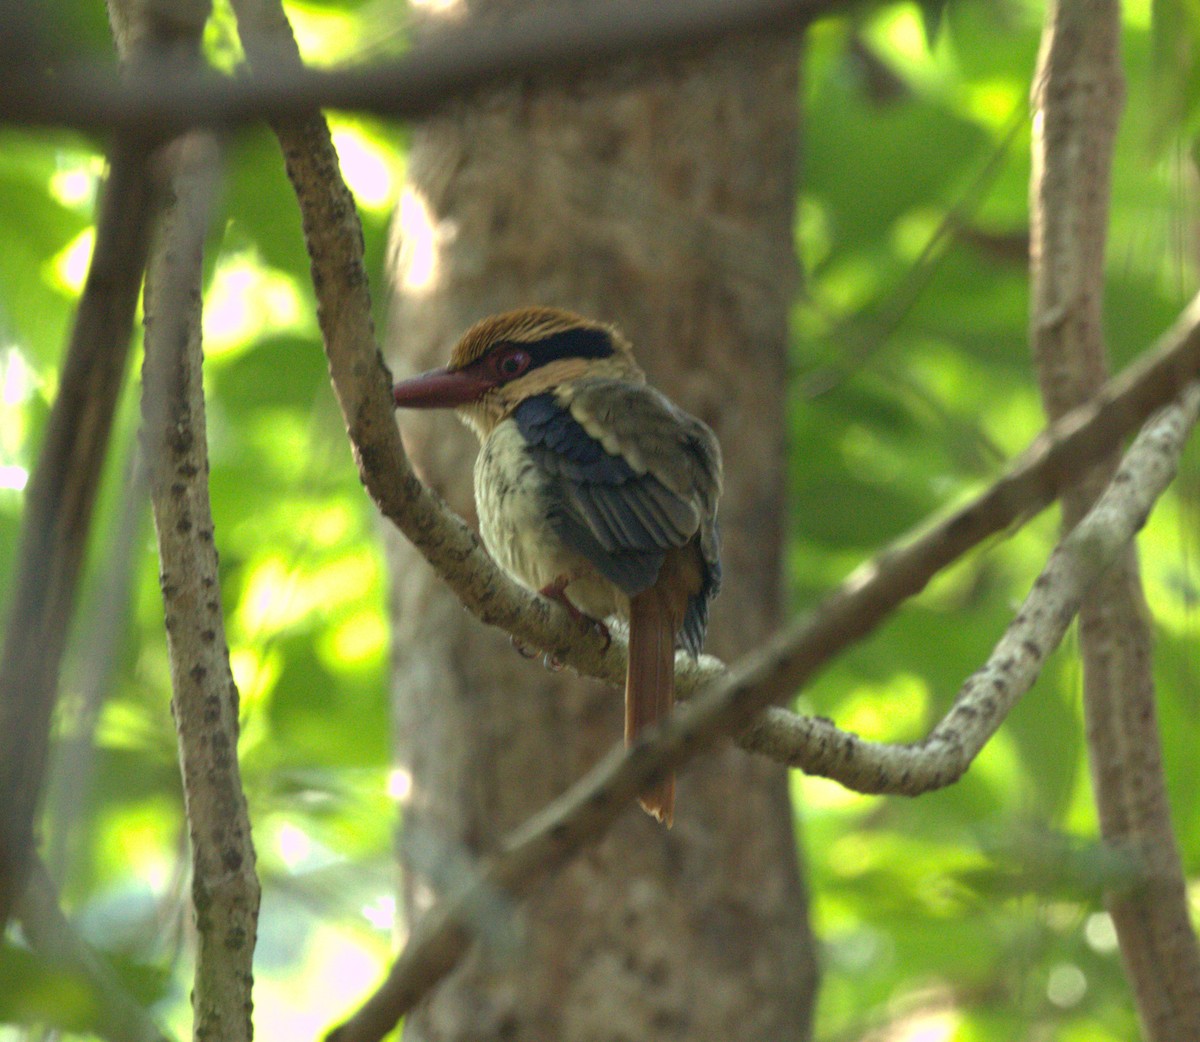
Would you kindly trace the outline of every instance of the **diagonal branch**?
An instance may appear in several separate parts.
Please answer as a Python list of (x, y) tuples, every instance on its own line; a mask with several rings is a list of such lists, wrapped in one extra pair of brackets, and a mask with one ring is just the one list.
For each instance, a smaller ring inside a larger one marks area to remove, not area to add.
[[(529, 892), (543, 877), (604, 832), (649, 783), (712, 746), (722, 735), (743, 729), (761, 709), (788, 696), (827, 660), (883, 619), (889, 592), (910, 565), (899, 550), (861, 578), (848, 580), (805, 622), (785, 632), (732, 667), (724, 677), (705, 689), (686, 711), (677, 713), (625, 753), (615, 752), (508, 840), (502, 852), (484, 862), (475, 878), (422, 919), (382, 985), (352, 1018), (331, 1033), (326, 1042), (376, 1042), (457, 963), (472, 942), (479, 908), (500, 893), (518, 896)], [(917, 794), (957, 781), (1035, 676), (1073, 618), (1088, 587), (1109, 567), (1145, 522), (1152, 505), (1172, 480), (1183, 445), (1200, 409), (1200, 387), (1191, 386), (1180, 403), (1165, 410), (1140, 434), (1104, 497), (1056, 549), (1023, 608), (986, 665), (966, 683), (950, 713), (925, 741), (912, 745), (866, 743), (822, 720), (803, 720), (805, 756), (798, 766), (836, 779), (859, 792)]]
[[(988, 490), (943, 520), (916, 535), (903, 537), (858, 571), (858, 576), (871, 577), (896, 555), (908, 556), (915, 573), (895, 603), (920, 591), (933, 575), (988, 537), (1029, 518), (1049, 504), (1095, 461), (1117, 449), (1128, 431), (1177, 394), (1200, 374), (1200, 295), (1155, 346), (1127, 370), (1103, 386), (1095, 398), (1072, 410), (1045, 431)], [(815, 773), (828, 774), (820, 765), (828, 760), (814, 750), (836, 741), (859, 741), (823, 721), (801, 717), (781, 709), (772, 709), (737, 739), (743, 747)], [(687, 675), (689, 680), (720, 672), (708, 661)], [(844, 777), (828, 775), (850, 785)]]
[(144, 523), (148, 511), (144, 467), (131, 437), (121, 485), (122, 505), (102, 537), (106, 552), (95, 596), (81, 607), (81, 621), (72, 658), (73, 675), (63, 683), (64, 695), (73, 695), (73, 704), (67, 710), (73, 725), (59, 732), (49, 773), (43, 819), (48, 825), (41, 857), (59, 885), (69, 876), (84, 818), (89, 806), (96, 765), (96, 739), (102, 711), (116, 684), (118, 657), (130, 627), (134, 580), (137, 574), (146, 535)]
[(829, 722), (769, 707), (741, 736), (742, 743), (792, 767), (831, 778), (858, 792), (915, 795), (952, 783), (964, 773), (1022, 695), (1032, 687), (1049, 655), (1057, 648), (1088, 591), (1122, 553), (1145, 522), (1151, 508), (1175, 476), (1181, 451), (1200, 411), (1200, 384), (1192, 383), (1179, 401), (1154, 416), (1135, 441), (1105, 492), (1081, 522), (1062, 539), (987, 662), (966, 680), (948, 713), (923, 740), (913, 744), (871, 743), (836, 729)]
[(33, 821), (42, 785), (59, 668), (111, 425), (123, 378), (154, 209), (154, 200), (145, 140), (120, 139), (115, 146), (100, 205), (95, 249), (68, 347), (59, 390), (27, 496), (17, 572), (0, 669), (0, 933), (22, 888), (33, 845)]

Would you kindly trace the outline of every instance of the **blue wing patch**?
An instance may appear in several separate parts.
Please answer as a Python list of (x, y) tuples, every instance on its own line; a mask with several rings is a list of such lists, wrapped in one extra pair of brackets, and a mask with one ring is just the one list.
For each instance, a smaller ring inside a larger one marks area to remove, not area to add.
[(703, 646), (707, 628), (710, 602), (719, 592), (722, 575), (719, 556), (720, 546), (720, 533), (714, 519), (711, 547), (702, 556), (704, 580), (700, 591), (689, 598), (680, 635), (680, 643), (694, 657), (699, 655)]
[(555, 399), (552, 393), (548, 392), (527, 399), (518, 405), (513, 415), (527, 444), (547, 449), (559, 458), (561, 468), (577, 481), (617, 484), (636, 479), (636, 474), (622, 458), (608, 454), (600, 443), (591, 437), (579, 423)]
[[(696, 535), (698, 521), (696, 509), (649, 474), (638, 474), (622, 457), (609, 454), (558, 402), (551, 391), (522, 401), (512, 413), (522, 436), (544, 470), (554, 478), (554, 499), (548, 517), (563, 543), (589, 560), (604, 576), (632, 597), (653, 585), (668, 549), (684, 546)], [(705, 578), (702, 590), (689, 600), (680, 637), (681, 644), (692, 654), (699, 654), (707, 625), (708, 605), (721, 580), (716, 545), (703, 554)]]

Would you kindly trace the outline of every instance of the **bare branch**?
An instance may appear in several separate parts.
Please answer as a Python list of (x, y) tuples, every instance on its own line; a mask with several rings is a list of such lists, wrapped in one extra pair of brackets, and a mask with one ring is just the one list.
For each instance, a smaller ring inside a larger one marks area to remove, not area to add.
[(809, 773), (829, 777), (858, 792), (915, 795), (952, 783), (964, 773), (1022, 695), (1034, 684), (1047, 658), (1060, 643), (1088, 590), (1125, 550), (1176, 473), (1180, 454), (1200, 410), (1200, 385), (1191, 384), (1180, 401), (1156, 415), (1137, 438), (1101, 499), (1054, 551), (1023, 604), (984, 666), (967, 679), (950, 710), (923, 741), (912, 744), (871, 743), (837, 730), (825, 721), (801, 716), (774, 707), (767, 710), (741, 736), (742, 744)]
[[(1080, 613), (1080, 645), (1084, 670), (1084, 705), (1094, 789), (1104, 840), (1132, 857), (1142, 870), (1137, 886), (1106, 895), (1143, 1027), (1150, 1042), (1200, 1037), (1200, 948), (1191, 924), (1186, 886), (1170, 818), (1157, 723), (1152, 669), (1153, 637), (1133, 548), (1090, 592)], [(1031, 341), (1046, 410), (1052, 419), (1092, 395), (1105, 379), (1108, 367), (1102, 332), (1102, 304), (1111, 161), (1124, 88), (1120, 54), (1121, 11), (1117, 0), (1059, 0), (1048, 7), (1035, 89), (1032, 198), (1032, 288)], [(1114, 464), (1105, 458), (1063, 496), (1063, 518), (1068, 528), (1089, 509)]]
[(515, 78), (570, 79), (587, 70), (606, 69), (614, 59), (692, 51), (734, 34), (791, 30), (840, 5), (839, 0), (659, 0), (655, 3), (554, 4), (535, 14), (477, 28), (447, 29), (399, 59), (371, 68), (311, 72), (301, 65), (257, 66), (253, 77), (234, 80), (195, 72), (156, 68), (124, 83), (100, 68), (60, 69), (48, 76), (31, 63), (6, 69), (5, 89), (0, 94), (0, 119), (13, 122), (70, 126), (82, 129), (133, 128), (174, 134), (196, 125), (228, 127), (255, 121), (303, 118), (318, 108), (358, 109), (398, 118), (425, 117), (448, 101), (473, 94), (491, 84)]
[(109, 174), (101, 199), (95, 247), (41, 453), (28, 489), (17, 573), (0, 670), (0, 933), (19, 895), (33, 845), (33, 820), (43, 781), (50, 723), (65, 638), (115, 407), (119, 399), (154, 209), (146, 142), (122, 139), (114, 146)]
[(192, 852), (192, 892), (199, 943), (193, 992), (195, 1039), (251, 1040), (252, 968), (260, 893), (248, 814), (237, 761), (238, 693), (229, 665), (207, 481), (208, 473), (200, 332), (203, 249), (218, 160), (216, 145), (208, 136), (196, 133), (176, 141), (168, 151), (175, 164), (171, 180), (171, 201), (164, 211), (146, 281), (146, 357), (143, 375), (144, 446), (157, 534), (173, 692), (172, 707), (177, 729)]
[[(585, 673), (623, 683), (624, 660), (614, 653), (605, 657), (603, 641), (593, 637), (581, 656), (579, 628), (561, 607), (536, 595), (512, 580), (493, 563), (476, 534), (415, 476), (404, 451), (396, 424), (390, 390), (393, 383), (375, 340), (368, 282), (363, 260), (362, 232), (353, 197), (343, 181), (324, 117), (310, 114), (305, 121), (279, 123), (275, 128), (299, 204), (319, 307), (318, 314), (333, 382), (363, 483), (383, 513), (416, 545), (469, 609), (482, 619), (552, 653)], [(254, 66), (283, 67), (300, 63), (299, 51), (277, 0), (236, 0), (235, 8), (245, 49)]]
[[(713, 745), (723, 734), (736, 732), (772, 701), (780, 701), (863, 628), (863, 619), (873, 615), (905, 565), (901, 551), (858, 580), (847, 583), (806, 623), (778, 637), (731, 668), (729, 673), (625, 754), (614, 753), (509, 839), (502, 853), (484, 862), (476, 878), (421, 920), (384, 983), (350, 1020), (330, 1034), (328, 1042), (376, 1042), (455, 965), (472, 942), (478, 910), (498, 892), (520, 897), (587, 843), (603, 833), (648, 783)], [(1116, 558), (1145, 522), (1152, 505), (1173, 478), (1182, 446), (1200, 410), (1200, 386), (1188, 389), (1183, 403), (1164, 410), (1138, 438), (1105, 496), (1055, 551), (1021, 611), (984, 668), (968, 681), (951, 711), (925, 741), (912, 745), (867, 743), (825, 721), (792, 717), (798, 732), (794, 765), (835, 779), (860, 792), (915, 795), (956, 781), (1027, 688), (1074, 616), (1087, 588)]]
[(96, 1029), (102, 1036), (115, 1042), (166, 1042), (169, 1038), (129, 993), (115, 974), (77, 933), (62, 911), (54, 885), (43, 863), (37, 858), (30, 867), (27, 885), (15, 911), (31, 948), (58, 966), (80, 974), (91, 986), (99, 1020)]
[[(1200, 295), (1155, 346), (1121, 374), (1106, 384), (1095, 398), (1071, 411), (1045, 431), (989, 490), (920, 534), (903, 537), (848, 579), (846, 586), (873, 575), (899, 554), (909, 556), (917, 575), (896, 598), (893, 604), (920, 591), (934, 574), (989, 536), (1028, 519), (1049, 504), (1095, 462), (1116, 449), (1127, 432), (1200, 375)], [(768, 712), (737, 739), (743, 747), (815, 773), (828, 774), (822, 764), (837, 763), (827, 750), (839, 743), (859, 743), (858, 738), (840, 731), (825, 721), (799, 716), (777, 708)], [(720, 672), (720, 664), (705, 660), (685, 674), (686, 683), (702, 682)], [(829, 774), (854, 788), (846, 777)]]

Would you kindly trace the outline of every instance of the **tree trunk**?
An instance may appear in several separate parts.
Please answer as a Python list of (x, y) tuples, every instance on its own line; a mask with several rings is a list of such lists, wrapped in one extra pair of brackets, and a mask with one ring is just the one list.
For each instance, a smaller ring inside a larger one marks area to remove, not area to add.
[[(798, 45), (792, 38), (736, 41), (677, 62), (619, 67), (563, 90), (521, 85), (457, 107), (423, 125), (413, 136), (406, 193), (397, 216), (389, 351), (397, 375), (444, 363), (455, 339), (470, 323), (490, 313), (532, 303), (561, 305), (622, 327), (654, 383), (718, 431), (727, 463), (721, 512), (726, 582), (715, 606), (708, 649), (729, 658), (759, 642), (780, 620), (785, 460), (784, 394), (787, 322), (795, 269), (791, 237), (797, 133)], [(784, 771), (727, 746), (680, 776), (676, 827), (668, 832), (633, 806), (616, 828), (545, 886), (513, 917), (501, 894), (480, 928), (484, 943), (406, 1023), (406, 1040), (757, 1039), (784, 1042), (809, 1038), (816, 972)], [(394, 699), (398, 763), (412, 778), (401, 844), (406, 910), (414, 920), (478, 857), (575, 780), (621, 738), (622, 694), (518, 657), (503, 635), (468, 616), (406, 544), (393, 539)], [(474, 517), (471, 470), (477, 444), (450, 414), (404, 414), (401, 426), (420, 474), (468, 518)], [(495, 0), (476, 5), (489, 14), (515, 5)]]

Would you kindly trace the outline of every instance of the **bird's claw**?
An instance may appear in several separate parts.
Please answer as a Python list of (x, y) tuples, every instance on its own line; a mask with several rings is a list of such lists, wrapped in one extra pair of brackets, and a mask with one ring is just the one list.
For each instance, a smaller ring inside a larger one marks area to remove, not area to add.
[(542, 652), (525, 644), (514, 635), (510, 635), (510, 641), (514, 649), (524, 658), (532, 660), (541, 656), (544, 668), (551, 672), (560, 672), (564, 667), (564, 662), (551, 652)]
[(521, 657), (528, 659), (538, 658), (539, 652), (525, 644), (514, 635), (510, 635), (510, 641), (513, 647)]

